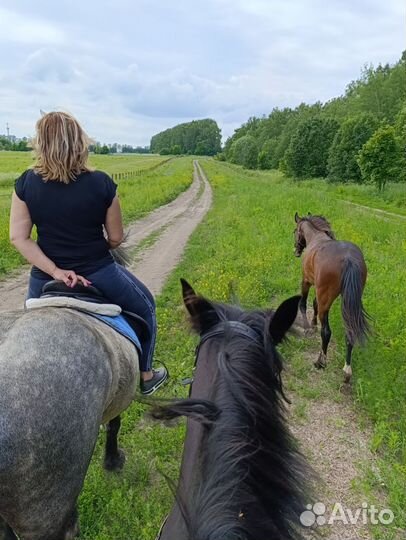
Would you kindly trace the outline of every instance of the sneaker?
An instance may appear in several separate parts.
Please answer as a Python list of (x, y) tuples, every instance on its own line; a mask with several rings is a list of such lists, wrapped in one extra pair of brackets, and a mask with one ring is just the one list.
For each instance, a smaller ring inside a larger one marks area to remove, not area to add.
[(159, 387), (163, 385), (168, 378), (168, 372), (166, 368), (162, 367), (163, 368), (153, 369), (153, 375), (151, 379), (146, 381), (141, 380), (141, 393), (144, 395), (149, 395), (155, 392)]

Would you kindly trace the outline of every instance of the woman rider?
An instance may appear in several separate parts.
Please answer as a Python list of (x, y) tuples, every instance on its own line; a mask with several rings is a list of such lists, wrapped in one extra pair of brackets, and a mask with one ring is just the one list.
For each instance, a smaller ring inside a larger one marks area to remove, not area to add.
[[(151, 394), (164, 383), (168, 376), (166, 368), (152, 369), (152, 362), (157, 330), (154, 299), (148, 288), (126, 269), (114, 261), (109, 249), (119, 247), (124, 237), (120, 203), (116, 193), (117, 186), (106, 173), (92, 169), (87, 165), (89, 139), (75, 118), (65, 112), (51, 112), (42, 116), (36, 126), (36, 135), (33, 142), (36, 159), (34, 167), (24, 172), (16, 181), (12, 198), (10, 222), (10, 239), (18, 251), (33, 265), (30, 276), (28, 298), (40, 297), (44, 284), (53, 279), (58, 280), (73, 288), (78, 282), (85, 286), (92, 284), (110, 301), (119, 305), (125, 310), (137, 313), (147, 321), (151, 336), (144, 346), (144, 351), (140, 363), (142, 393)], [(37, 227), (37, 243), (30, 238), (33, 225)], [(106, 231), (107, 239), (102, 231)]]

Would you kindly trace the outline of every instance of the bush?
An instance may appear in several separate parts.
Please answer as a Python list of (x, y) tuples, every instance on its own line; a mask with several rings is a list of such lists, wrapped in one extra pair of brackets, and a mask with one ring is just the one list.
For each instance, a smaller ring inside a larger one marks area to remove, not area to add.
[(266, 151), (265, 150), (261, 150), (258, 155), (258, 168), (262, 170), (270, 169), (271, 168), (270, 164), (270, 160), (268, 155)]
[(171, 154), (176, 155), (180, 155), (181, 153), (181, 149), (180, 145), (176, 144), (178, 145), (173, 145), (171, 149)]

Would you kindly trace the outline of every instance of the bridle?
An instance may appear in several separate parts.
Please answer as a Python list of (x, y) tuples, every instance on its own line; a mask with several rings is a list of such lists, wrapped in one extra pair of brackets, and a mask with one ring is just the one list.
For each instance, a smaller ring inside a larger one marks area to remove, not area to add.
[(302, 255), (301, 254), (306, 247), (306, 240), (304, 235), (300, 227), (300, 223), (298, 223), (298, 225), (294, 232), (296, 237), (296, 233), (297, 235), (297, 239), (295, 238), (295, 249), (298, 255)]
[[(212, 338), (225, 335), (229, 330), (233, 330), (237, 335), (257, 344), (262, 344), (262, 338), (261, 334), (246, 324), (239, 321), (221, 321), (214, 326), (208, 331), (201, 336), (200, 341), (195, 350), (195, 360), (193, 369), (193, 373), (195, 371), (200, 350), (203, 345)], [(190, 385), (189, 398), (191, 391), (194, 379), (193, 374), (192, 377), (183, 380), (184, 385)]]

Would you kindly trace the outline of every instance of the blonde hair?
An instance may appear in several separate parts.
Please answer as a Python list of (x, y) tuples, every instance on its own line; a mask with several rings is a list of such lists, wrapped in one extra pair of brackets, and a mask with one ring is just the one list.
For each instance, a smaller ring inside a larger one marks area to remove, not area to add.
[(65, 112), (51, 112), (43, 115), (36, 124), (36, 135), (33, 141), (33, 147), (36, 158), (34, 169), (46, 181), (52, 180), (67, 183), (75, 180), (80, 173), (92, 170), (87, 164), (88, 156), (88, 147), (91, 141), (76, 119), (71, 115)]

